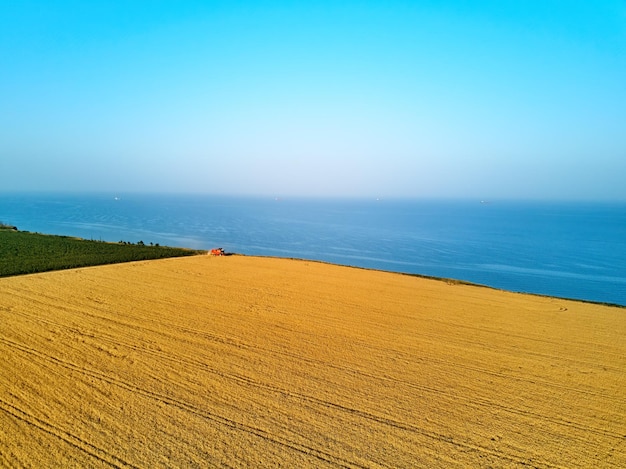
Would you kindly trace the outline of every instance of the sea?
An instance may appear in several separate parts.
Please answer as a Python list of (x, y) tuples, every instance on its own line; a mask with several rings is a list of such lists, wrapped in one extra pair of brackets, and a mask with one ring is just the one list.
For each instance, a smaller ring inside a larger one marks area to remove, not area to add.
[(231, 253), (316, 260), (358, 267), (461, 280), (506, 290), (626, 306), (626, 203), (451, 200), (280, 198), (166, 194), (86, 194), (0, 193), (0, 221), (25, 231), (64, 235), (111, 242), (128, 241), (202, 249), (221, 247)]

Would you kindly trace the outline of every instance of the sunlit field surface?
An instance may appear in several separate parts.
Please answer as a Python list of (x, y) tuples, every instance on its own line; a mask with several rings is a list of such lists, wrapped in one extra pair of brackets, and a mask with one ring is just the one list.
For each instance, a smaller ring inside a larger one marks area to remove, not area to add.
[(9, 467), (397, 467), (626, 467), (626, 309), (512, 293), (451, 282), (304, 261), (236, 256), (196, 256), (68, 270), (0, 279), (0, 466)]

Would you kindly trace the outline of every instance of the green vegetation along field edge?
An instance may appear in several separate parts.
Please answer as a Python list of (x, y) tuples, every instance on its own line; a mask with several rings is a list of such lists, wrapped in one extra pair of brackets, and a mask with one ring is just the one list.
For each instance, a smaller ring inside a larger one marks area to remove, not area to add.
[(146, 245), (142, 242), (135, 244), (125, 242), (115, 243), (88, 240), (64, 236), (49, 235), (19, 231), (14, 227), (3, 225), (0, 229), (0, 277), (98, 265), (144, 260), (195, 255), (205, 253), (205, 251), (168, 247), (156, 245)]

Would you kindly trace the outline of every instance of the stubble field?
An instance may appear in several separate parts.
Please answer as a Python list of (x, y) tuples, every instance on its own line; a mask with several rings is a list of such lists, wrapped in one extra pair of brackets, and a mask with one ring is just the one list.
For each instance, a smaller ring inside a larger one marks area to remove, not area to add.
[(70, 270), (0, 279), (0, 467), (274, 467), (626, 467), (626, 309), (517, 294), (443, 281), (294, 260), (233, 256), (218, 258), (199, 256)]

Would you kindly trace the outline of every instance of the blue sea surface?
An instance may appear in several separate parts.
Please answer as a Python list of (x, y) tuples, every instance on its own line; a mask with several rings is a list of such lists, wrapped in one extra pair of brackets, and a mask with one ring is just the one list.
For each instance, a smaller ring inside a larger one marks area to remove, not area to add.
[(222, 247), (229, 252), (310, 259), (368, 268), (458, 279), (514, 291), (626, 305), (626, 204), (495, 201), (491, 203), (476, 201), (416, 200), (363, 200), (244, 198), (201, 195), (95, 194), (6, 194), (0, 194), (0, 220), (26, 231), (65, 235), (105, 241), (131, 241), (203, 249)]

